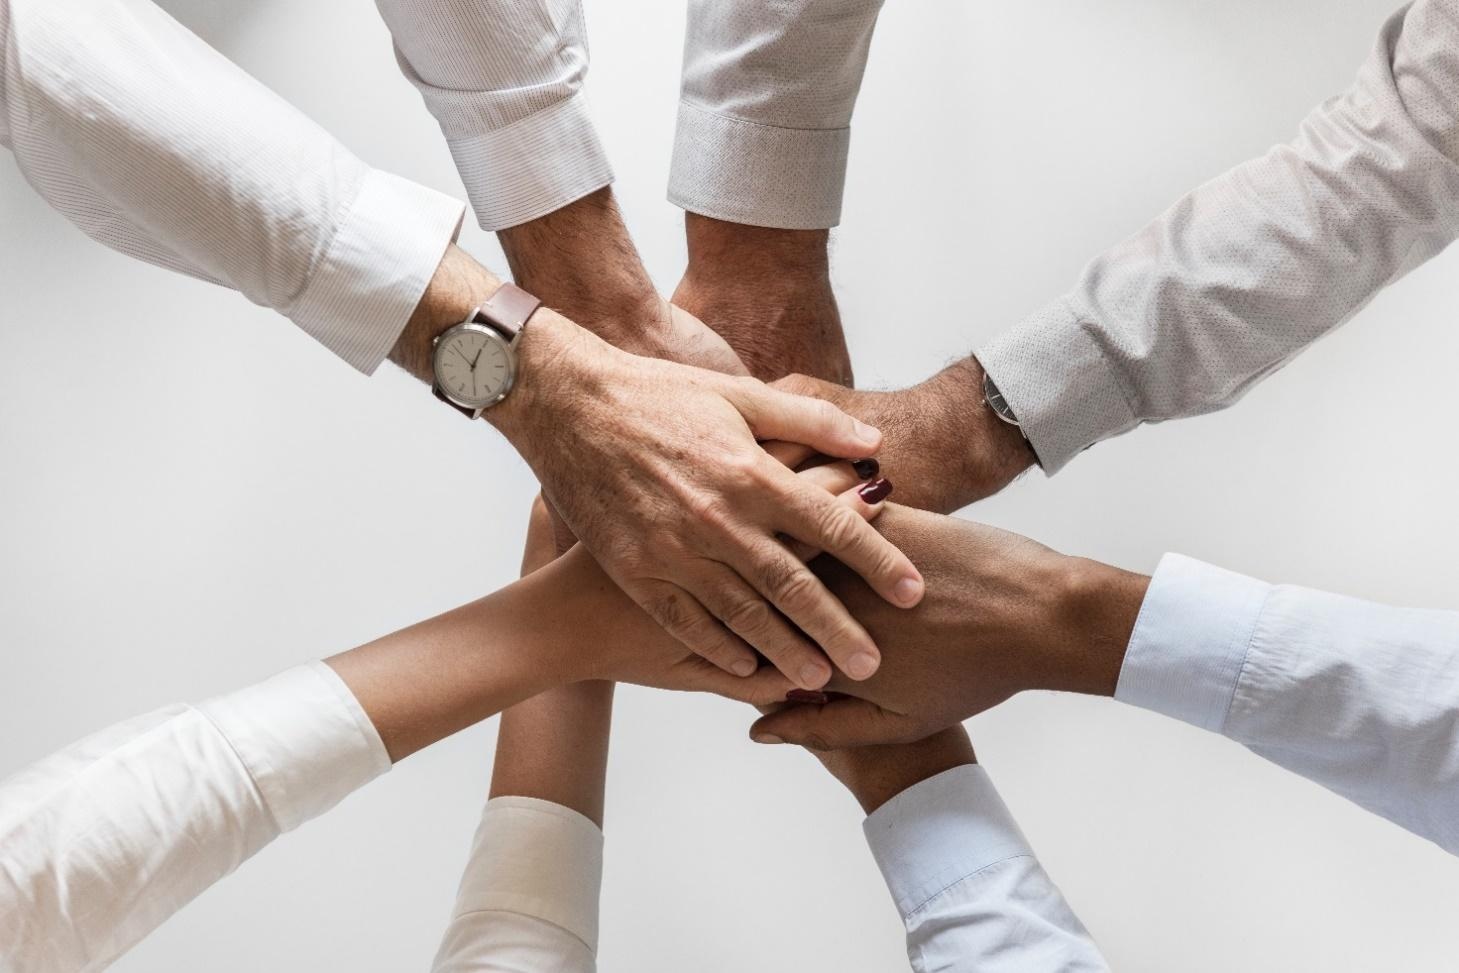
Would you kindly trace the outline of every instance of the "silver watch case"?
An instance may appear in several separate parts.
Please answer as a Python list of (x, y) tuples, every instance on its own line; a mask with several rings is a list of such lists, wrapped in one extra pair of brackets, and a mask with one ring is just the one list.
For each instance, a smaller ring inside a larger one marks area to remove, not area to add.
[[(437, 335), (432, 342), (432, 357), (433, 391), (435, 395), (475, 419), (488, 409), (504, 400), (514, 387), (518, 369), (515, 341), (508, 339), (496, 328), (479, 320), (479, 309), (467, 320), (451, 327)], [(502, 347), (507, 365), (507, 373), (504, 386), (498, 394), (486, 401), (474, 402), (460, 398), (444, 387), (439, 378), (439, 358), (442, 346), (448, 337), (466, 331), (470, 331), (482, 334)]]

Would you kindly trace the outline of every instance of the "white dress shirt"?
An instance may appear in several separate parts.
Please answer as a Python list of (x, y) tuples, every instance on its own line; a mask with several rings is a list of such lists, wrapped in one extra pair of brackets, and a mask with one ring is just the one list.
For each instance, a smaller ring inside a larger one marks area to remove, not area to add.
[[(172, 705), (103, 730), (0, 782), (0, 973), (65, 973), (103, 969), (198, 895), (284, 833), (323, 813), (391, 767), (384, 745), (355, 697), (330, 667), (318, 661), (197, 706)], [(520, 797), (489, 802), (461, 887), (458, 905), (435, 965), (441, 971), (521, 970), (533, 973), (588, 973), (592, 971), (603, 835), (592, 823), (565, 808)]]
[(1228, 736), (1281, 766), (1314, 781), (1456, 854), (1459, 849), (1459, 612), (1395, 608), (1290, 585), (1271, 585), (1177, 555), (1166, 555), (1154, 575), (1129, 644), (1115, 697)]
[(1194, 190), (1151, 224), (1090, 263), (1075, 289), (976, 352), (1017, 416), (1046, 473), (1054, 473), (1085, 447), (1148, 422), (1192, 415), (1224, 408), (1311, 343), (1355, 315), (1381, 289), (1439, 252), (1459, 234), (1459, 0), (1420, 0), (1390, 18), (1353, 86), (1309, 114), (1296, 138)]
[(92, 238), (133, 257), (235, 288), (253, 301), (281, 312), (351, 365), (367, 373), (375, 369), (394, 345), (461, 223), (462, 204), (435, 191), (365, 165), (331, 136), (146, 0), (0, 0), (0, 143), (11, 148), (25, 177), (47, 201)]
[(982, 767), (969, 765), (954, 768), (908, 788), (871, 814), (864, 823), (865, 835), (906, 927), (908, 953), (914, 973), (952, 973), (958, 971), (1037, 973), (1108, 970), (1099, 950), (1042, 867)]

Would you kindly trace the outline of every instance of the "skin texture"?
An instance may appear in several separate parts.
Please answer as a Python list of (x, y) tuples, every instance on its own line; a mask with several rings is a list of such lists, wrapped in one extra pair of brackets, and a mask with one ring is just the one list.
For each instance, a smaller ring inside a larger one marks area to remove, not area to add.
[(1063, 556), (1021, 536), (975, 523), (894, 506), (883, 514), (877, 526), (920, 560), (929, 582), (929, 596), (913, 612), (892, 614), (880, 608), (839, 564), (823, 558), (816, 568), (886, 648), (886, 661), (874, 677), (855, 685), (834, 680), (829, 688), (857, 694), (822, 705), (790, 706), (757, 721), (750, 734), (761, 743), (789, 742), (824, 749), (916, 741), (986, 710), (1024, 690), (1042, 689), (1111, 696), (1149, 579), (1096, 562)]
[[(506, 400), (486, 413), (529, 463), (562, 520), (635, 600), (678, 639), (729, 671), (750, 672), (760, 652), (803, 686), (822, 686), (835, 665), (858, 677), (875, 670), (880, 654), (863, 629), (776, 539), (779, 534), (827, 550), (864, 571), (874, 587), (903, 606), (915, 604), (922, 594), (920, 576), (910, 562), (834, 499), (803, 485), (762, 449), (757, 440), (787, 440), (834, 457), (858, 459), (879, 449), (880, 434), (819, 401), (770, 390), (752, 379), (626, 354), (551, 309), (541, 309), (519, 339), (520, 382)], [(429, 336), (464, 318), (500, 282), (453, 247), (391, 357), (419, 376), (429, 379)]]

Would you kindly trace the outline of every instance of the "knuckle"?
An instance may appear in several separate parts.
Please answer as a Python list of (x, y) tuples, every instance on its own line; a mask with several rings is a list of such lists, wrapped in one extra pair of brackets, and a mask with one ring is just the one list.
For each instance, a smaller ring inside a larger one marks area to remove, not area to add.
[(805, 736), (803, 745), (809, 749), (823, 752), (832, 750), (833, 748), (829, 741), (823, 733), (819, 731), (810, 731)]
[(766, 632), (771, 626), (772, 622), (771, 610), (766, 602), (760, 599), (745, 599), (730, 606), (723, 618), (730, 629), (743, 635), (750, 636)]
[(861, 540), (864, 522), (856, 512), (847, 506), (837, 503), (831, 503), (826, 506), (819, 516), (818, 535), (826, 549), (832, 551), (843, 551), (851, 547)]
[(684, 603), (684, 597), (681, 593), (672, 591), (659, 595), (652, 596), (642, 601), (642, 607), (649, 616), (663, 628), (676, 632), (683, 632), (689, 625), (690, 615)]
[(814, 601), (819, 584), (815, 576), (802, 566), (776, 565), (769, 570), (769, 576), (766, 580), (766, 587), (776, 604), (783, 606), (793, 611), (805, 607)]

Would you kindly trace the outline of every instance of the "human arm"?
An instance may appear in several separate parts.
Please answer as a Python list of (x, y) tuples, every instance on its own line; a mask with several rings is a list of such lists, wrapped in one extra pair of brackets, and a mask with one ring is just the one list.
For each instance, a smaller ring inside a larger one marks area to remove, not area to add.
[(868, 815), (862, 829), (907, 931), (907, 951), (914, 973), (937, 971), (1088, 971), (1109, 969), (1098, 948), (1039, 862), (984, 769), (977, 765), (965, 730), (959, 725), (914, 744), (870, 747), (819, 753), (820, 760), (852, 792)]
[[(758, 720), (751, 733), (763, 742), (791, 742), (826, 748), (916, 740), (1031, 688), (1107, 695), (1215, 731), (1454, 852), (1459, 850), (1459, 821), (1453, 796), (1459, 788), (1459, 707), (1451, 690), (1459, 676), (1459, 613), (1389, 607), (1290, 585), (1270, 585), (1177, 556), (1166, 556), (1152, 578), (1088, 560), (1062, 555), (1017, 535), (956, 519), (890, 506), (878, 523), (923, 564), (930, 595), (914, 612), (892, 615), (833, 580), (832, 586), (886, 648), (886, 660), (876, 676), (853, 688), (833, 681), (830, 686), (866, 697), (789, 708)], [(835, 565), (820, 565), (823, 575), (840, 575)]]
[(229, 286), (288, 317), (349, 364), (366, 373), (375, 370), (398, 337), (459, 228), (463, 207), (444, 195), (365, 165), (328, 134), (146, 0), (0, 0), (0, 143), (10, 147), (24, 176), (51, 205), (98, 242), (148, 262)]
[(1200, 414), (1231, 405), (1249, 388), (1363, 308), (1381, 289), (1443, 249), (1459, 232), (1459, 9), (1453, 0), (1420, 0), (1390, 18), (1353, 86), (1309, 114), (1295, 139), (1200, 186), (1147, 226), (1093, 261), (1072, 291), (996, 338), (976, 353), (1023, 425), (1046, 473), (1054, 473), (1085, 447), (1148, 422)]

